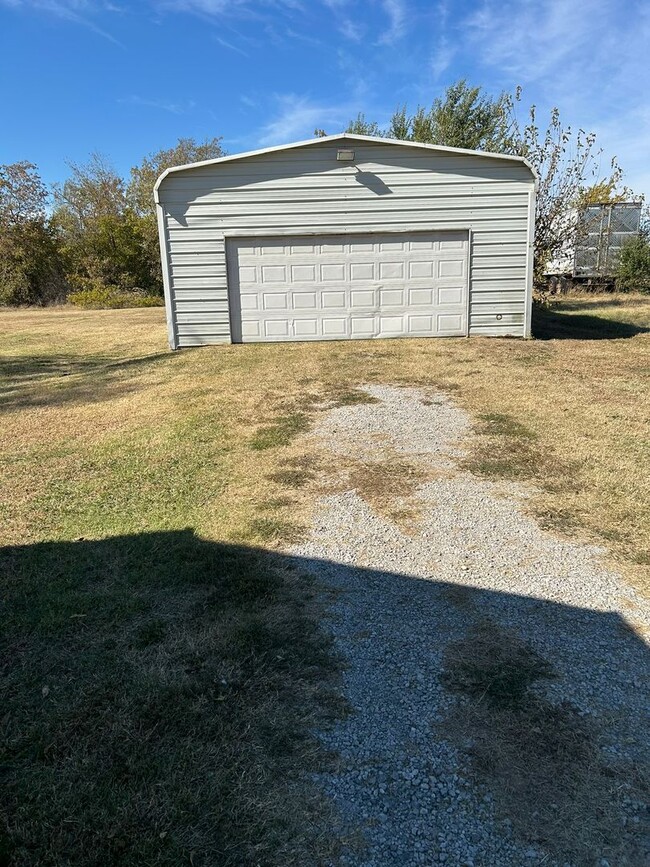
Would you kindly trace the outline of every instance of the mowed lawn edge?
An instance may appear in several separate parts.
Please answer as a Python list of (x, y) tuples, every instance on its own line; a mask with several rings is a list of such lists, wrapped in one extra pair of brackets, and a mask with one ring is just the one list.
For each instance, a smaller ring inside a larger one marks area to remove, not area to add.
[(536, 317), (537, 340), (409, 340), (216, 347), (167, 353), (162, 311), (6, 311), (1, 316), (2, 573), (5, 608), (6, 782), (9, 793), (3, 849), (18, 864), (174, 864), (190, 858), (194, 864), (296, 864), (327, 855), (332, 846), (328, 812), (308, 785), (307, 772), (326, 761), (312, 735), (314, 727), (345, 711), (336, 683), (339, 662), (330, 648), (318, 590), (279, 552), (308, 527), (310, 505), (323, 467), (301, 439), (316, 414), (334, 405), (365, 399), (357, 386), (371, 382), (431, 385), (451, 394), (476, 420), (476, 434), (465, 462), (477, 474), (534, 485), (530, 507), (549, 529), (605, 544), (630, 581), (647, 593), (650, 537), (647, 413), (649, 297), (573, 297)]

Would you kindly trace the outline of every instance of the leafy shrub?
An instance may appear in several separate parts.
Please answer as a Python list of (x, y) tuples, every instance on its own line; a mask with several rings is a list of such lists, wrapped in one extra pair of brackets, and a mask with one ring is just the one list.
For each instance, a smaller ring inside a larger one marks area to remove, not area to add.
[(110, 309), (148, 307), (162, 306), (164, 302), (160, 296), (138, 291), (127, 291), (117, 287), (96, 285), (92, 287), (73, 292), (68, 295), (68, 301), (78, 307), (89, 309), (99, 309), (106, 308)]
[(0, 223), (0, 305), (27, 305), (34, 304), (43, 305), (60, 302), (65, 299), (67, 288), (58, 241), (51, 229), (39, 219), (32, 219), (10, 225)]
[(650, 239), (641, 235), (627, 241), (621, 250), (616, 275), (616, 284), (618, 289), (622, 291), (638, 291), (650, 293)]

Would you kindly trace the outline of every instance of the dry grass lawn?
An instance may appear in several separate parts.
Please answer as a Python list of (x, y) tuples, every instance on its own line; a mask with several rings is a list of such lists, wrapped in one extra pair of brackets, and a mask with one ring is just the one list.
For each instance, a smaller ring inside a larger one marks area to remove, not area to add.
[[(481, 441), (470, 462), (476, 472), (534, 482), (540, 489), (533, 506), (547, 525), (604, 542), (635, 584), (648, 589), (650, 524), (649, 450), (650, 304), (649, 296), (572, 296), (556, 310), (536, 316), (537, 340), (407, 340), (270, 345), (225, 346), (167, 353), (162, 310), (112, 311), (11, 311), (0, 315), (3, 378), (0, 383), (4, 464), (0, 505), (5, 543), (126, 532), (155, 527), (191, 526), (211, 538), (268, 544), (270, 531), (253, 530), (264, 500), (288, 499), (275, 515), (284, 526), (300, 520), (295, 487), (283, 483), (294, 436), (309, 427), (309, 417), (320, 404), (355, 399), (355, 387), (366, 382), (397, 382), (433, 385), (447, 391), (474, 416)], [(192, 496), (177, 491), (189, 485), (197, 487)]]
[[(475, 417), (478, 436), (466, 462), (476, 473), (532, 483), (537, 489), (530, 505), (548, 528), (605, 544), (628, 580), (647, 593), (650, 589), (650, 456), (648, 382), (650, 375), (650, 296), (571, 297), (535, 318), (536, 341), (476, 339), (410, 340), (214, 347), (168, 353), (163, 310), (80, 311), (64, 309), (7, 311), (0, 314), (0, 512), (2, 593), (13, 606), (8, 628), (10, 663), (5, 672), (20, 722), (8, 728), (11, 799), (2, 846), (20, 864), (207, 864), (217, 851), (223, 865), (304, 863), (305, 852), (326, 851), (316, 807), (289, 771), (322, 761), (306, 733), (312, 721), (332, 711), (332, 694), (322, 690), (336, 668), (320, 628), (312, 590), (278, 559), (269, 563), (251, 548), (277, 549), (300, 534), (308, 519), (310, 495), (321, 471), (318, 454), (306, 454), (298, 439), (324, 407), (365, 399), (356, 387), (371, 382), (430, 385), (447, 392)], [(378, 500), (385, 488), (402, 489), (389, 466), (366, 478), (368, 498)], [(206, 783), (205, 766), (223, 770)], [(218, 738), (232, 741), (225, 752)]]

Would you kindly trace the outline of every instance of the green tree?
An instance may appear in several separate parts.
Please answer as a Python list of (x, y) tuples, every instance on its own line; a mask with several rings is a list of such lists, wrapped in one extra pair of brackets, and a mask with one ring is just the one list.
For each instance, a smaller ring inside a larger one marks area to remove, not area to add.
[(443, 97), (436, 98), (428, 114), (420, 110), (423, 123), (423, 134), (429, 137), (415, 138), (415, 127), (414, 136), (415, 141), (429, 141), (434, 144), (467, 149), (500, 152), (507, 150), (511, 145), (511, 127), (510, 102), (506, 93), (494, 98), (484, 93), (482, 87), (470, 87), (465, 79), (463, 79), (448, 87)]
[(58, 240), (47, 218), (46, 211), (48, 192), (40, 177), (34, 164), (25, 161), (13, 164), (0, 166), (0, 304), (46, 304), (65, 298), (66, 290)]
[(638, 236), (630, 239), (622, 246), (616, 270), (616, 285), (619, 290), (626, 291), (638, 291), (650, 294), (650, 227), (646, 224)]
[(126, 200), (131, 211), (139, 223), (139, 229), (142, 239), (142, 249), (151, 284), (162, 294), (162, 275), (156, 215), (153, 190), (158, 177), (167, 169), (175, 166), (214, 159), (224, 155), (221, 145), (221, 138), (216, 137), (199, 143), (191, 138), (180, 138), (175, 146), (158, 151), (145, 157), (140, 164), (131, 169), (129, 182), (126, 191)]
[(411, 140), (411, 120), (407, 113), (407, 107), (404, 105), (395, 110), (391, 118), (390, 124), (385, 134), (389, 138), (400, 140)]
[(35, 165), (26, 161), (0, 166), (0, 222), (5, 226), (24, 222), (35, 219), (44, 219), (46, 206), (48, 198), (48, 192), (39, 175)]
[(435, 125), (433, 113), (424, 109), (419, 105), (416, 112), (408, 121), (410, 129), (410, 139), (415, 142), (433, 144), (441, 144), (436, 140)]
[(72, 175), (61, 185), (55, 186), (54, 196), (56, 208), (60, 218), (65, 221), (68, 232), (83, 233), (100, 218), (109, 216), (118, 217), (123, 215), (126, 209), (125, 185), (108, 160), (101, 154), (93, 152), (86, 164), (68, 163)]
[(472, 87), (463, 79), (448, 87), (443, 96), (435, 98), (430, 108), (418, 106), (413, 114), (408, 113), (406, 104), (397, 108), (391, 119), (386, 135), (391, 138), (475, 150), (503, 152), (511, 146), (511, 102), (506, 93), (494, 98), (484, 92), (481, 87)]
[(382, 136), (382, 132), (376, 122), (367, 120), (364, 113), (360, 112), (355, 119), (350, 121), (345, 131), (348, 133), (359, 135), (375, 136), (379, 137)]
[(145, 157), (140, 164), (131, 169), (129, 182), (126, 191), (127, 202), (136, 215), (155, 217), (154, 195), (153, 190), (157, 179), (167, 168), (218, 158), (224, 155), (221, 145), (221, 137), (216, 137), (199, 143), (192, 138), (182, 138), (171, 148), (160, 150)]
[(128, 206), (124, 182), (105, 158), (94, 152), (86, 164), (70, 163), (71, 175), (62, 186), (55, 188), (55, 209), (52, 220), (60, 237), (70, 285), (77, 290), (157, 291), (157, 282), (153, 279), (145, 254), (145, 237), (141, 222)]

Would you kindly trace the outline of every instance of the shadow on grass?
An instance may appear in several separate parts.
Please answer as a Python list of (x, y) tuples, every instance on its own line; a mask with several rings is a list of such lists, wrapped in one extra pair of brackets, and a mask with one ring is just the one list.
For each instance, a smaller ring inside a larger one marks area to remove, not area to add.
[(340, 710), (341, 698), (329, 689), (336, 672), (330, 639), (320, 630), (314, 616), (311, 583), (297, 578), (296, 564), (250, 548), (213, 544), (187, 530), (64, 543), (48, 543), (0, 549), (0, 577), (4, 604), (2, 685), (5, 746), (2, 773), (6, 828), (0, 828), (0, 863), (27, 865), (225, 865), (312, 863), (307, 850), (318, 834), (314, 794), (303, 801), (296, 775), (321, 768), (325, 758), (309, 731)]
[[(577, 313), (568, 313), (552, 309), (546, 309), (535, 307), (533, 311), (533, 334), (535, 338), (542, 340), (573, 339), (578, 340), (613, 340), (630, 338), (637, 335), (650, 332), (650, 327), (643, 326), (604, 317)], [(581, 304), (579, 308), (575, 304), (572, 308), (567, 304), (567, 309), (580, 309), (585, 306)], [(594, 307), (602, 308), (602, 302), (594, 305)]]
[(100, 356), (71, 356), (61, 355), (17, 356), (0, 358), (0, 410), (11, 410), (29, 407), (57, 405), (76, 400), (103, 400), (107, 389), (121, 393), (132, 391), (137, 387), (137, 383), (119, 382), (121, 374), (148, 368), (159, 363), (171, 362), (173, 358), (169, 352), (113, 361)]
[[(517, 700), (494, 709), (486, 703), (473, 718), (464, 713), (462, 738), (457, 740), (452, 715), (439, 735), (455, 744), (481, 743), (492, 765), (475, 764), (470, 781), (493, 789), (497, 812), (508, 813), (513, 803), (498, 759), (522, 724), (543, 731), (545, 736), (522, 739), (512, 760), (526, 777), (516, 785), (515, 833), (544, 845), (557, 839), (555, 809), (570, 802), (563, 826), (580, 863), (594, 863), (594, 850), (617, 863), (637, 863), (628, 838), (621, 835), (619, 807), (631, 787), (629, 772), (601, 754), (597, 716), (615, 720), (614, 742), (624, 742), (635, 734), (648, 659), (647, 650), (620, 616), (541, 600), (275, 553), (249, 547), (209, 542), (183, 530), (74, 542), (44, 543), (0, 549), (0, 575), (4, 605), (2, 688), (6, 746), (2, 772), (6, 826), (0, 835), (0, 863), (23, 865), (193, 865), (197, 867), (336, 863), (338, 826), (305, 776), (317, 770), (337, 773), (312, 733), (346, 713), (337, 685), (338, 663), (323, 623), (323, 587), (400, 602), (398, 613), (387, 603), (382, 622), (371, 622), (378, 644), (389, 654), (402, 653), (404, 666), (425, 675), (409, 687), (423, 692), (416, 705), (431, 708), (423, 726), (441, 726), (440, 714), (427, 684), (441, 681), (441, 648), (464, 653), (461, 686), (502, 676), (518, 685)], [(382, 708), (373, 725), (407, 744), (413, 724), (400, 668), (362, 654), (367, 661), (365, 704)], [(563, 715), (561, 750), (556, 743), (554, 705), (539, 693), (527, 703), (528, 686), (536, 677), (517, 669), (533, 657), (521, 647), (520, 628), (545, 640), (534, 652), (547, 657), (562, 688), (591, 702), (588, 726), (577, 711)], [(410, 798), (410, 779), (397, 782), (369, 811), (396, 810)], [(497, 650), (484, 640), (480, 656), (472, 658), (476, 620), (489, 619)], [(430, 795), (433, 857), (439, 821), (445, 821), (447, 802)], [(395, 618), (408, 619), (411, 638), (406, 647), (395, 634)], [(352, 822), (362, 828), (368, 801), (351, 803)], [(381, 680), (383, 696), (395, 693), (395, 704), (378, 705), (371, 685)]]

